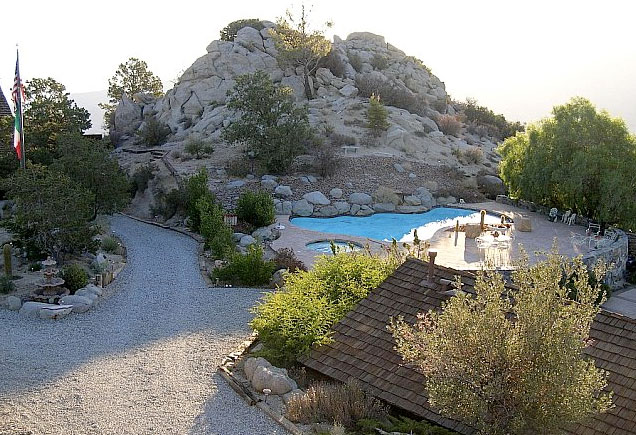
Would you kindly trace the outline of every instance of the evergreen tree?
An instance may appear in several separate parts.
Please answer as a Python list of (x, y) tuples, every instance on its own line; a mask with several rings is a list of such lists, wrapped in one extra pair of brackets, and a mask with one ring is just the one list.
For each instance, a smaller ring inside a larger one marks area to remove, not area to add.
[(368, 111), (367, 112), (368, 127), (371, 131), (371, 134), (376, 137), (380, 136), (389, 126), (389, 122), (387, 120), (388, 113), (386, 109), (382, 104), (379, 96), (372, 94), (370, 98)]

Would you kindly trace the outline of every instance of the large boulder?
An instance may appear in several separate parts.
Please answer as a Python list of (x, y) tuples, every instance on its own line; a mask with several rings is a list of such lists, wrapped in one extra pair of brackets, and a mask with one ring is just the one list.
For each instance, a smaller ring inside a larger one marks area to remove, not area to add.
[(115, 110), (111, 130), (111, 134), (118, 135), (127, 135), (132, 136), (138, 129), (142, 122), (142, 107), (131, 100), (125, 93)]
[(20, 298), (15, 296), (9, 296), (6, 301), (8, 309), (14, 311), (19, 311), (22, 305), (22, 302)]
[(292, 202), (290, 201), (277, 201), (279, 202), (275, 202), (275, 213), (278, 215), (288, 215), (292, 214)]
[[(361, 205), (357, 211), (356, 210), (355, 216), (368, 216), (374, 214), (374, 209), (372, 208), (367, 205)], [(353, 215), (353, 206), (351, 212)]]
[(350, 212), (351, 206), (348, 202), (344, 201), (337, 201), (339, 202), (334, 202), (334, 206), (337, 210), (339, 214), (346, 214)]
[(266, 241), (273, 240), (273, 233), (271, 229), (267, 227), (261, 227), (263, 228), (259, 228), (252, 233), (252, 237), (253, 237), (257, 240), (262, 241)]
[(297, 201), (292, 202), (292, 210), (293, 214), (298, 216), (305, 217), (313, 215), (313, 209), (314, 209), (313, 205), (309, 203), (306, 199), (304, 199)]
[(36, 302), (28, 301), (23, 304), (19, 311), (20, 314), (27, 317), (38, 317), (40, 309), (45, 308), (53, 308), (58, 307), (58, 305)]
[(333, 205), (329, 205), (320, 208), (317, 213), (318, 216), (323, 217), (330, 217), (337, 216), (339, 213), (338, 209), (334, 206)]
[(419, 196), (413, 195), (409, 195), (404, 198), (404, 204), (410, 206), (418, 206), (422, 205), (422, 201)]
[(88, 297), (82, 296), (76, 294), (74, 295), (67, 295), (60, 299), (60, 304), (64, 305), (68, 305), (72, 307), (72, 312), (78, 313), (82, 313), (88, 311), (91, 307), (93, 305), (93, 301)]
[(492, 198), (496, 198), (498, 195), (502, 195), (506, 193), (506, 189), (504, 184), (502, 180), (498, 177), (493, 175), (485, 175), (477, 178), (477, 182), (478, 186), (483, 193)]
[(250, 357), (245, 361), (243, 369), (245, 373), (247, 380), (251, 382), (252, 378), (257, 367), (262, 366), (268, 367), (272, 367), (271, 363), (265, 359), (261, 357), (253, 358), (255, 357)]
[(415, 190), (414, 196), (418, 197), (421, 205), (429, 209), (436, 205), (436, 201), (435, 199), (427, 187), (421, 187)]
[(47, 307), (43, 307), (39, 310), (38, 314), (41, 319), (56, 320), (65, 317), (72, 312), (73, 306), (69, 305), (52, 305)]
[(276, 197), (284, 198), (288, 198), (292, 197), (293, 193), (291, 187), (286, 185), (279, 185), (274, 189), (274, 193)]
[(274, 191), (278, 185), (278, 184), (275, 180), (267, 179), (266, 179), (261, 181), (261, 186), (265, 189), (270, 191)]
[(257, 243), (257, 241), (253, 236), (249, 235), (246, 235), (242, 237), (239, 242), (239, 245), (243, 247), (247, 247), (250, 245)]
[(368, 205), (372, 203), (372, 197), (369, 195), (365, 193), (352, 193), (349, 197), (349, 203), (353, 204), (362, 205)]
[(342, 189), (338, 188), (334, 188), (330, 190), (329, 195), (333, 198), (338, 199), (342, 198), (343, 194), (343, 193)]
[(309, 202), (310, 203), (316, 205), (328, 205), (331, 203), (330, 201), (322, 192), (318, 191), (312, 191), (314, 192), (307, 193), (303, 195), (303, 198)]
[(257, 392), (262, 393), (264, 390), (269, 389), (272, 395), (283, 395), (297, 388), (296, 383), (287, 375), (287, 370), (271, 366), (259, 365), (254, 371), (251, 382), (252, 386)]
[(263, 39), (260, 31), (248, 26), (247, 26), (240, 29), (237, 33), (235, 37), (234, 42), (246, 48), (251, 51), (257, 50), (262, 51), (264, 50)]
[(373, 205), (373, 207), (374, 211), (378, 213), (383, 213), (394, 212), (396, 209), (396, 205), (392, 203), (377, 203)]

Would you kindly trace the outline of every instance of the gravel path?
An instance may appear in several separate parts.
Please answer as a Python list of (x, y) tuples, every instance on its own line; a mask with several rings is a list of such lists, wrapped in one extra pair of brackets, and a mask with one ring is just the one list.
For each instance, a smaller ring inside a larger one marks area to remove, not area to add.
[(198, 268), (195, 242), (183, 235), (117, 216), (112, 219), (112, 228), (124, 241), (128, 248), (128, 264), (112, 285), (116, 291), (91, 311), (56, 321), (23, 318), (15, 312), (0, 309), (0, 434), (281, 434), (286, 432), (254, 407), (248, 407), (214, 371), (221, 360), (249, 335), (247, 324), (250, 317), (248, 310), (260, 296), (260, 291), (249, 289), (206, 289)]

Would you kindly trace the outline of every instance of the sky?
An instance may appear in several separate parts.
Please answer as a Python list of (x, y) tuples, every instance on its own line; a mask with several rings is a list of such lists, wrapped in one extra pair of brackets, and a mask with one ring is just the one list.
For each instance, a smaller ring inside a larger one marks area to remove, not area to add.
[[(319, 26), (328, 20), (335, 23), (327, 35), (344, 37), (354, 31), (367, 31), (383, 35), (387, 42), (420, 59), (444, 82), (451, 97), (460, 101), (470, 97), (509, 119), (530, 122), (549, 116), (552, 107), (576, 96), (587, 97), (597, 106), (626, 121), (631, 131), (636, 134), (636, 36), (635, 29), (636, 2), (631, 0), (580, 1), (560, 0), (401, 1), (315, 0), (304, 4), (312, 7), (311, 22)], [(38, 77), (51, 77), (64, 84), (73, 95), (105, 90), (118, 65), (130, 57), (142, 58), (162, 80), (166, 90), (171, 88), (179, 74), (205, 53), (206, 46), (218, 37), (220, 29), (230, 22), (242, 18), (259, 18), (274, 21), (288, 9), (298, 10), (301, 1), (286, 0), (200, 1), (184, 0), (173, 2), (110, 0), (106, 2), (20, 0), (20, 20), (4, 20), (0, 42), (0, 85), (8, 100), (14, 76), (16, 42), (20, 49), (20, 67), (23, 80)]]

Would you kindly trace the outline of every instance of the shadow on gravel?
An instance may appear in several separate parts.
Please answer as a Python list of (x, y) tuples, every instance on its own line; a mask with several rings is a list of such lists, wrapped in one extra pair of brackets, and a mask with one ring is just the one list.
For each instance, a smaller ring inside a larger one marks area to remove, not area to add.
[[(138, 348), (151, 346), (154, 342), (201, 332), (209, 337), (211, 344), (216, 339), (226, 342), (235, 336), (237, 341), (249, 334), (248, 322), (251, 317), (249, 310), (261, 296), (262, 291), (255, 289), (220, 289), (208, 288), (201, 277), (198, 265), (196, 242), (186, 236), (116, 215), (111, 221), (113, 230), (126, 244), (128, 252), (128, 265), (112, 284), (114, 293), (85, 314), (74, 314), (57, 322), (23, 318), (16, 312), (0, 310), (0, 328), (2, 335), (0, 342), (0, 400), (42, 386), (103, 357), (124, 354)], [(224, 355), (211, 355), (219, 361)]]

